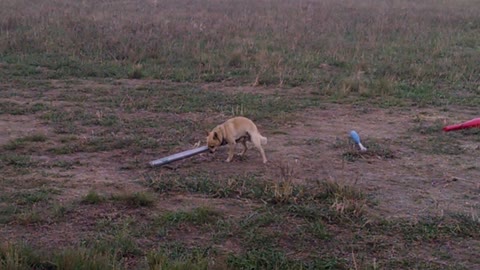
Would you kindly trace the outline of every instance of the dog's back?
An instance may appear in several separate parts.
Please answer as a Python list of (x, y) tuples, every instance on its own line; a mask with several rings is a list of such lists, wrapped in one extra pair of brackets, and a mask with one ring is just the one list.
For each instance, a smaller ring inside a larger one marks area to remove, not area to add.
[(253, 122), (253, 121), (245, 117), (239, 116), (227, 120), (224, 124), (226, 128), (236, 139), (246, 136), (250, 137), (250, 141), (255, 137), (259, 137), (261, 144), (267, 144), (267, 138), (261, 135), (257, 127)]

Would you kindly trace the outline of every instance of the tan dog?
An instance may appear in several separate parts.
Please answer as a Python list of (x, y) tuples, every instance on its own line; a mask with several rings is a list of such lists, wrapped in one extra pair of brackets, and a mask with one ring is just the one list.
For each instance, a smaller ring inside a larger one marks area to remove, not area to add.
[(234, 117), (219, 125), (210, 132), (208, 131), (207, 144), (211, 153), (215, 152), (218, 147), (222, 145), (228, 144), (229, 148), (228, 156), (225, 162), (229, 162), (232, 160), (237, 142), (241, 142), (244, 148), (241, 154), (242, 157), (248, 149), (246, 143), (248, 141), (252, 142), (262, 155), (263, 163), (267, 163), (267, 159), (261, 145), (267, 143), (267, 138), (262, 136), (259, 132), (256, 126), (250, 119), (243, 117)]

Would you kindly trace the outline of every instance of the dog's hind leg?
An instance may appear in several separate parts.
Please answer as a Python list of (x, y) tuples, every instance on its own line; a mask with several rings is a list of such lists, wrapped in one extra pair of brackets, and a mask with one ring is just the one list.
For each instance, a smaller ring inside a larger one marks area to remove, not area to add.
[(244, 156), (246, 152), (248, 149), (247, 144), (245, 139), (241, 141), (242, 144), (244, 148), (240, 155), (243, 156)]
[(255, 146), (260, 152), (262, 156), (263, 162), (264, 164), (267, 163), (267, 159), (264, 150), (261, 145), (261, 137), (259, 136), (252, 136), (251, 140), (252, 142)]

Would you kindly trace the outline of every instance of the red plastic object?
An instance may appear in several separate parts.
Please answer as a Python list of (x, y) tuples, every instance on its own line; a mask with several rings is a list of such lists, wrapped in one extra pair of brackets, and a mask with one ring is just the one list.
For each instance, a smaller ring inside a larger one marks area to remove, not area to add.
[(468, 128), (479, 127), (480, 127), (480, 118), (476, 118), (469, 121), (464, 122), (460, 124), (445, 126), (443, 129), (445, 132), (464, 129)]

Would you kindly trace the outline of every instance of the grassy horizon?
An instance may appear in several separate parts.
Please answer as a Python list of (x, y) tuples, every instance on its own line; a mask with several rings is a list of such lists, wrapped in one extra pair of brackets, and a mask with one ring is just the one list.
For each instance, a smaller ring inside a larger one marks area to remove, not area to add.
[(268, 0), (257, 1), (249, 0), (241, 2), (214, 0), (197, 3), (186, 1), (144, 1), (140, 4), (134, 1), (113, 2), (44, 0), (35, 2), (7, 0), (0, 2), (0, 61), (11, 66), (3, 67), (5, 73), (21, 76), (47, 73), (50, 78), (78, 77), (153, 78), (176, 81), (205, 82), (234, 80), (238, 83), (286, 86), (307, 85), (317, 87), (322, 91), (353, 92), (374, 96), (400, 95), (409, 97), (409, 92), (429, 88), (428, 93), (439, 98), (461, 90), (466, 98), (476, 93), (475, 85), (478, 81), (478, 36), (480, 7), (473, 0), (455, 1), (428, 1), (416, 2), (404, 0), (389, 1), (369, 0), (358, 3), (354, 1), (322, 1), (300, 2), (289, 0), (278, 1)]

